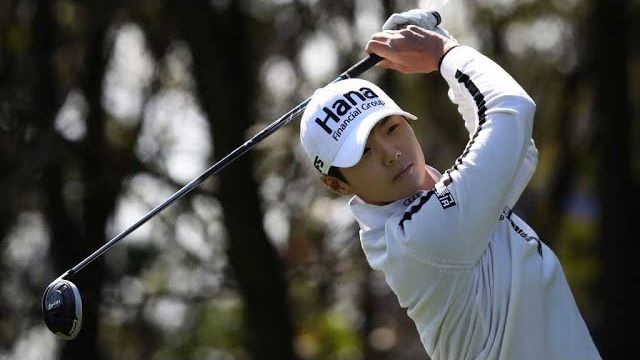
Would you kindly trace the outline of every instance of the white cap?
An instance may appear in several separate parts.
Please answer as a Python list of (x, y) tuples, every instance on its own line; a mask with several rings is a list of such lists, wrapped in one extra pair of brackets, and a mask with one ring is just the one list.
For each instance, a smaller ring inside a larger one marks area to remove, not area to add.
[(303, 147), (308, 156), (312, 160), (314, 167), (324, 174), (328, 174), (331, 166), (344, 168), (356, 165), (362, 156), (367, 139), (371, 130), (380, 120), (391, 115), (401, 115), (413, 120), (418, 119), (413, 115), (404, 111), (382, 90), (373, 83), (360, 79), (348, 79), (330, 84), (316, 91), (306, 108), (301, 120), (300, 135)]

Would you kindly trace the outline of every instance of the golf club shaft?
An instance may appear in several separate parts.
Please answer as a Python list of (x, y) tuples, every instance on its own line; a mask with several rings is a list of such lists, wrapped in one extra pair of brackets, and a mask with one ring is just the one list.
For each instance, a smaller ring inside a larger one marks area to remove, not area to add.
[[(74, 267), (58, 278), (61, 279), (65, 278), (78, 272), (108, 250), (119, 241), (134, 231), (153, 217), (169, 206), (175, 201), (188, 193), (209, 177), (218, 172), (273, 133), (302, 114), (312, 97), (309, 97), (291, 110), (279, 118), (257, 134), (217, 162), (203, 173), (176, 192), (163, 202), (150, 211), (138, 221), (106, 243)], [(370, 54), (368, 57), (363, 59), (344, 72), (331, 83), (350, 78), (356, 77), (363, 73), (383, 59), (375, 54)]]

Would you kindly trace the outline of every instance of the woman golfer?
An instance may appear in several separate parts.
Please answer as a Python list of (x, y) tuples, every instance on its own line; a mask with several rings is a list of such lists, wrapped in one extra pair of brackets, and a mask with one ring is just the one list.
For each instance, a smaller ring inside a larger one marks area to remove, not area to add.
[[(578, 360), (601, 359), (577, 307), (557, 257), (538, 237), (532, 228), (511, 210), (531, 177), (537, 164), (537, 151), (531, 138), (535, 104), (517, 82), (498, 65), (472, 48), (460, 45), (439, 28), (437, 33), (411, 24), (406, 29), (385, 31), (373, 35), (366, 50), (386, 58), (379, 66), (405, 73), (428, 73), (438, 70), (450, 87), (449, 97), (457, 106), (471, 138), (459, 158), (442, 174), (425, 163), (424, 154), (409, 123), (417, 118), (404, 111), (378, 86), (360, 79), (350, 79), (328, 85), (315, 93), (304, 114), (301, 125), (301, 141), (312, 163), (321, 173), (324, 184), (335, 193), (351, 196), (350, 207), (359, 224), (361, 244), (371, 267), (384, 273), (387, 282), (416, 325), (422, 342), (432, 359)], [(415, 24), (432, 14), (414, 10), (394, 17)]]

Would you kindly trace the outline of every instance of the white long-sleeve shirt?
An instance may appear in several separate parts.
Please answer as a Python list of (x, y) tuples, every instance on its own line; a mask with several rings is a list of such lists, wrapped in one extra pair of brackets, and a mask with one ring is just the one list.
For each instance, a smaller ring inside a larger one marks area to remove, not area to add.
[(425, 350), (433, 359), (576, 360), (601, 359), (573, 297), (558, 259), (527, 224), (511, 211), (534, 171), (537, 163), (537, 151), (531, 137), (535, 104), (518, 83), (499, 66), (472, 48), (460, 46), (451, 50), (442, 60), (440, 72), (450, 87), (449, 96), (458, 107), (470, 136), (467, 146), (452, 168), (441, 175), (434, 189), (421, 191), (407, 199), (401, 199), (385, 206), (370, 205), (355, 197), (350, 201), (350, 207), (360, 226), (361, 245), (371, 267), (384, 273), (387, 282), (416, 325)]

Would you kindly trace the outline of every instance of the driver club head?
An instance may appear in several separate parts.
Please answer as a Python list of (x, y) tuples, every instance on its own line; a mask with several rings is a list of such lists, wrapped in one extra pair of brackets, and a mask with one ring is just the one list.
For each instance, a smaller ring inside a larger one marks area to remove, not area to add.
[(49, 285), (45, 291), (42, 302), (42, 308), (44, 321), (48, 328), (55, 334), (67, 340), (74, 339), (78, 334), (80, 330), (82, 322), (82, 301), (77, 287), (71, 282), (67, 280), (56, 280)]

